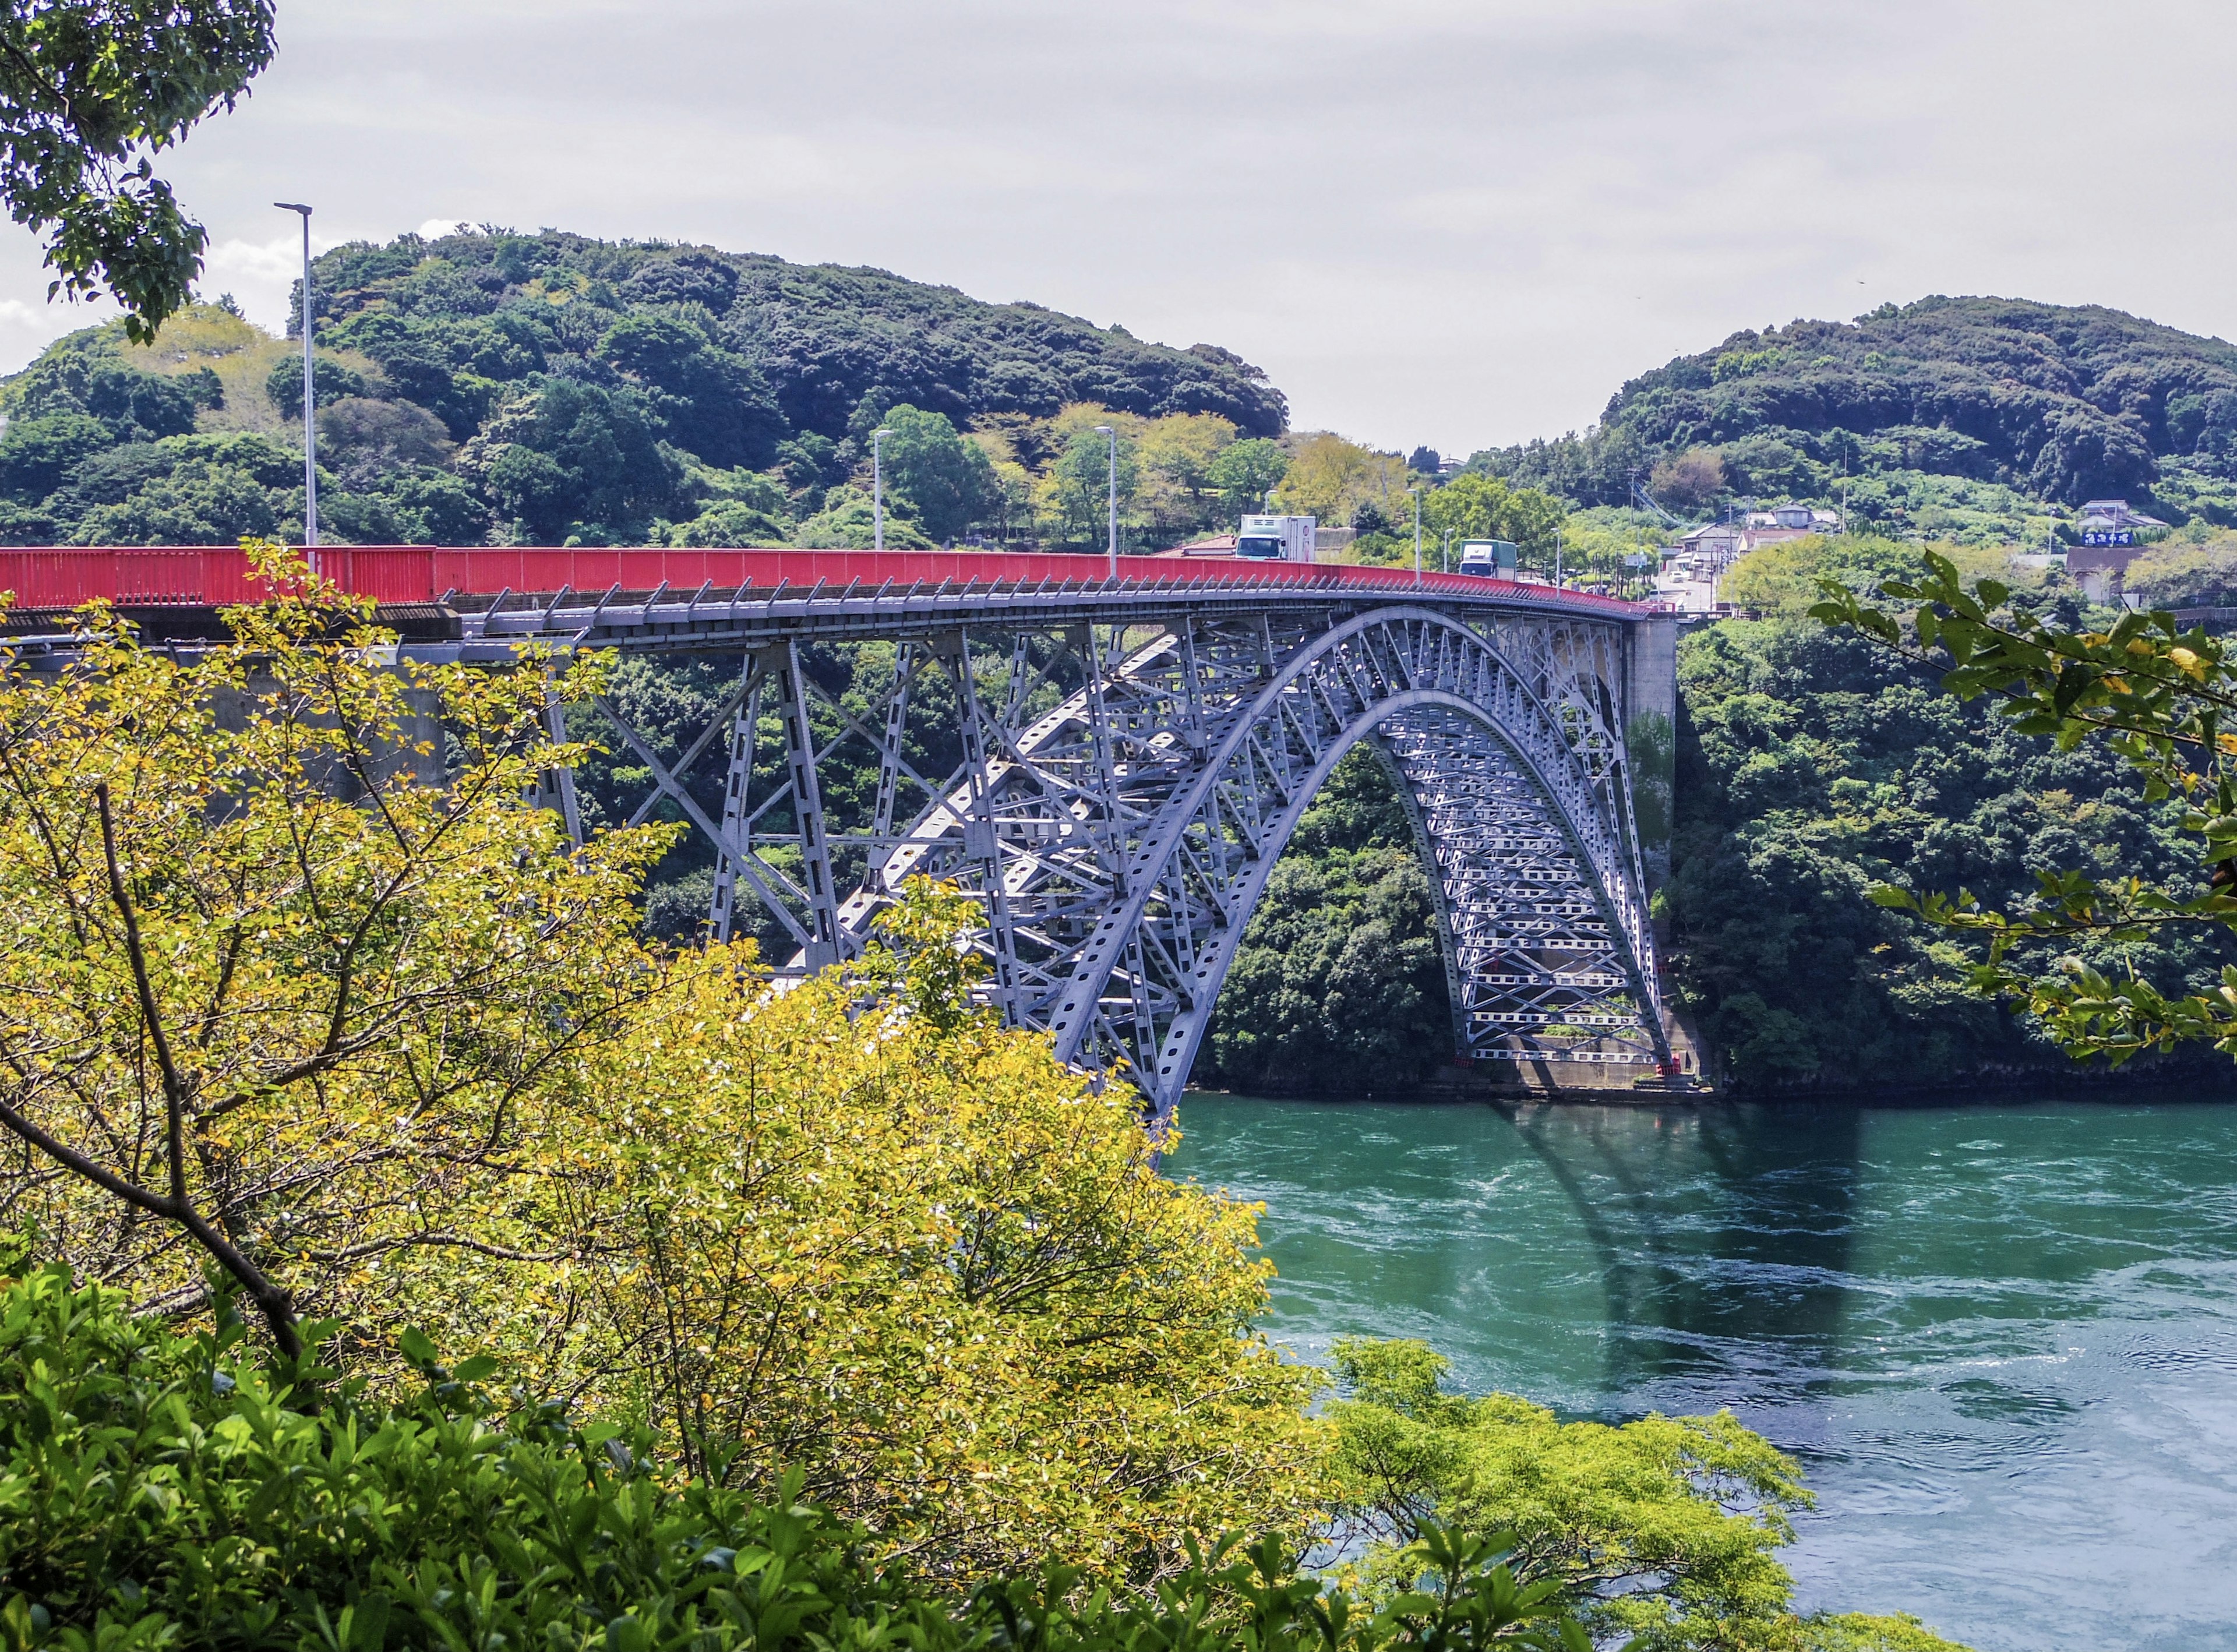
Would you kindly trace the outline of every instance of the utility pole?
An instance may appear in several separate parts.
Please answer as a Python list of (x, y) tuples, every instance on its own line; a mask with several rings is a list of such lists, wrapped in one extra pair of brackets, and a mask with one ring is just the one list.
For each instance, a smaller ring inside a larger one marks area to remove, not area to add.
[(890, 428), (881, 426), (873, 431), (874, 493), (874, 549), (881, 552), (883, 549), (883, 521), (881, 464), (881, 442), (891, 433)]
[(301, 221), (303, 252), (300, 302), (303, 354), (303, 414), (305, 452), (305, 548), (314, 551), (318, 545), (313, 341), (313, 303), (309, 224), (313, 208), (308, 204), (274, 202), (275, 207), (299, 214)]
[(1107, 426), (1094, 426), (1096, 433), (1105, 434), (1108, 443), (1108, 553), (1110, 578), (1118, 578), (1118, 523), (1116, 483), (1116, 434), (1114, 427)]

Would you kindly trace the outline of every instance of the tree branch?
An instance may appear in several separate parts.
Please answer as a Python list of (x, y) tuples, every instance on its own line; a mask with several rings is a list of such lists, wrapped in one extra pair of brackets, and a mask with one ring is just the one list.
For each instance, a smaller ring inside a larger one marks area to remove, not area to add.
[[(119, 913), (140, 1008), (157, 1061), (165, 1100), (167, 1155), (172, 1193), (159, 1204), (146, 1204), (144, 1190), (139, 1190), (56, 1141), (51, 1148), (72, 1154), (64, 1160), (109, 1191), (184, 1226), (242, 1285), (260, 1306), (278, 1345), (292, 1358), (302, 1353), (288, 1293), (275, 1285), (191, 1205), (186, 1178), (183, 1127), (188, 1087), (175, 1063), (154, 992), (137, 917), (123, 878), (116, 849), (111, 798), (106, 780), (95, 786), (105, 865), (112, 899)], [(21, 1133), (37, 1127), (12, 1115), (3, 1121)]]

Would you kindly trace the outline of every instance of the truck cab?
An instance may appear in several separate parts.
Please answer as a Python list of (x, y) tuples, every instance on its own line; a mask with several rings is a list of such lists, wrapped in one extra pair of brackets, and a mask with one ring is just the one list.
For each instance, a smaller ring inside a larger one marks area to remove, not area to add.
[(1252, 515), (1241, 518), (1237, 540), (1236, 555), (1241, 558), (1311, 563), (1314, 559), (1316, 519), (1310, 516)]
[(1462, 541), (1458, 572), (1478, 577), (1513, 579), (1516, 577), (1520, 549), (1514, 542), (1477, 539)]

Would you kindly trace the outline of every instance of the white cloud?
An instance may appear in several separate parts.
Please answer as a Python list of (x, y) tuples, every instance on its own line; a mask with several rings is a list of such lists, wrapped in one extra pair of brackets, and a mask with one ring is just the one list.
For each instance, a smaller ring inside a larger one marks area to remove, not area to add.
[[(303, 245), (300, 230), (259, 242), (235, 238), (214, 244), (205, 255), (204, 270), (197, 289), (210, 299), (229, 293), (249, 318), (273, 332), (285, 331), (290, 316), (294, 287), (300, 278)], [(313, 232), (310, 242), (314, 255), (338, 243)]]

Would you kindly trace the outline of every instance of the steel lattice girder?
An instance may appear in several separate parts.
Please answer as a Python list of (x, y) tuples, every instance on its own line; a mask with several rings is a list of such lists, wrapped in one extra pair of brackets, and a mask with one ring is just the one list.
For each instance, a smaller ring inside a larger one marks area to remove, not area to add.
[[(1245, 923), (1298, 817), (1336, 763), (1356, 743), (1370, 741), (1396, 776), (1435, 879), (1460, 1054), (1477, 1059), (1648, 1063), (1668, 1061), (1622, 742), (1624, 631), (1608, 619), (1471, 605), (1283, 604), (1093, 616), (1004, 615), (894, 628), (894, 665), (882, 704), (842, 706), (819, 690), (802, 664), (802, 645), (820, 639), (810, 616), (750, 651), (738, 689), (675, 773), (662, 768), (615, 707), (602, 704), (656, 782), (718, 846), (714, 926), (727, 935), (741, 882), (793, 938), (792, 973), (855, 955), (900, 882), (919, 872), (956, 882), (987, 904), (987, 996), (1013, 1023), (1049, 1032), (1061, 1059), (1130, 1075), (1161, 1115), (1177, 1100)], [(879, 773), (874, 807), (861, 821), (831, 817), (819, 773), (840, 752)], [(680, 770), (728, 732), (730, 770), (719, 825), (688, 797)], [(754, 797), (756, 735), (765, 698), (775, 706), (784, 750), (780, 780)], [(909, 764), (910, 732), (943, 735), (962, 761), (935, 781)]]

